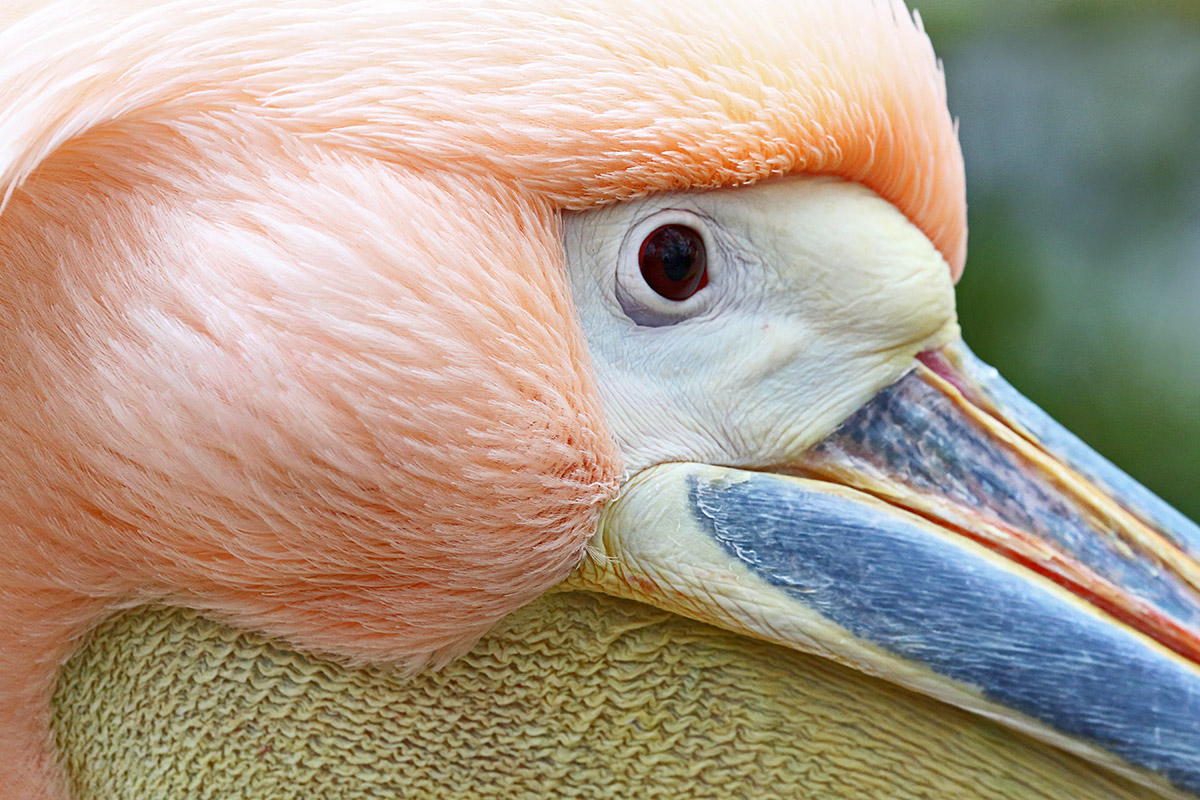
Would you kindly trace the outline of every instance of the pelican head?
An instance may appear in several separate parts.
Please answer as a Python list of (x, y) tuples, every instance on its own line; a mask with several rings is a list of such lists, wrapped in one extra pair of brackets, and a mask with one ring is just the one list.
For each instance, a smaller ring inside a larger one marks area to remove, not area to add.
[(66, 800), (49, 710), (60, 668), (101, 621), (145, 603), (183, 607), (343, 664), (386, 664), (411, 672), (447, 664), (519, 608), (560, 586), (607, 594), (833, 661), (1008, 725), (1169, 797), (1200, 791), (1200, 531), (1025, 402), (961, 343), (952, 291), (967, 254), (963, 165), (939, 67), (920, 24), (895, 0), (810, 0), (753, 5), (584, 2), (273, 4), (236, 0), (79, 4), (39, 0), (0, 11), (0, 258), (7, 279), (0, 301), (0, 524), (0, 787), (18, 800)]

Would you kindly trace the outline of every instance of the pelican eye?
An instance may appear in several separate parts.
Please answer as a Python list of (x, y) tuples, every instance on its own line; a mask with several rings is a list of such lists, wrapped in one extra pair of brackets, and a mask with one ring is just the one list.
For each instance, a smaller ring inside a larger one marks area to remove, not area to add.
[(725, 248), (720, 246), (720, 227), (711, 219), (690, 209), (674, 207), (655, 210), (633, 221), (622, 237), (615, 258), (615, 299), (621, 312), (638, 326), (651, 327), (669, 326), (708, 313), (720, 304), (729, 282), (725, 276)]
[(662, 297), (674, 301), (682, 301), (691, 297), (707, 284), (707, 257), (705, 243), (699, 232), (687, 225), (669, 224), (657, 228), (644, 239), (638, 252), (638, 261), (641, 274), (649, 287)]

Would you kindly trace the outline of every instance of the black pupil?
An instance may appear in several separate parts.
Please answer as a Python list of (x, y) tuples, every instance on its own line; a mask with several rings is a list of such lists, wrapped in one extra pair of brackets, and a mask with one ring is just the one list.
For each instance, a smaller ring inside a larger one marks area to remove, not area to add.
[(639, 250), (639, 266), (644, 279), (653, 290), (664, 298), (677, 301), (685, 300), (693, 295), (706, 284), (706, 253), (703, 240), (697, 231), (685, 225), (672, 224), (660, 227), (646, 237)]

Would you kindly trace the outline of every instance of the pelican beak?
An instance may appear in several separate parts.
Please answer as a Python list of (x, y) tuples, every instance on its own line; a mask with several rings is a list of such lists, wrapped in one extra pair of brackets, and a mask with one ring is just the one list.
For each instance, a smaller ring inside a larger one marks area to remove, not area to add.
[(822, 655), (1008, 724), (1175, 797), (1200, 791), (1200, 529), (1097, 455), (1013, 390), (960, 343), (921, 355), (907, 375), (875, 397), (798, 461), (752, 471), (691, 463), (666, 463), (638, 473), (604, 512), (595, 542), (599, 553), (578, 575), (583, 584), (740, 632)]

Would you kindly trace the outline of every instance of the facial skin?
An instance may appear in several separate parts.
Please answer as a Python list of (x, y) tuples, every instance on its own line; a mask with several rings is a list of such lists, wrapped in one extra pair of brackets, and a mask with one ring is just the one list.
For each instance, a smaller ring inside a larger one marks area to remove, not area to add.
[[(632, 472), (665, 461), (686, 460), (737, 466), (764, 466), (792, 461), (885, 386), (908, 370), (916, 353), (945, 344), (958, 336), (950, 269), (929, 240), (890, 204), (860, 185), (826, 177), (792, 177), (743, 188), (707, 192), (663, 194), (565, 217), (564, 239), (569, 276), (611, 427)], [(708, 283), (691, 298), (677, 302), (656, 295), (638, 271), (638, 251), (647, 234), (666, 224), (686, 225), (701, 234), (708, 254)]]

